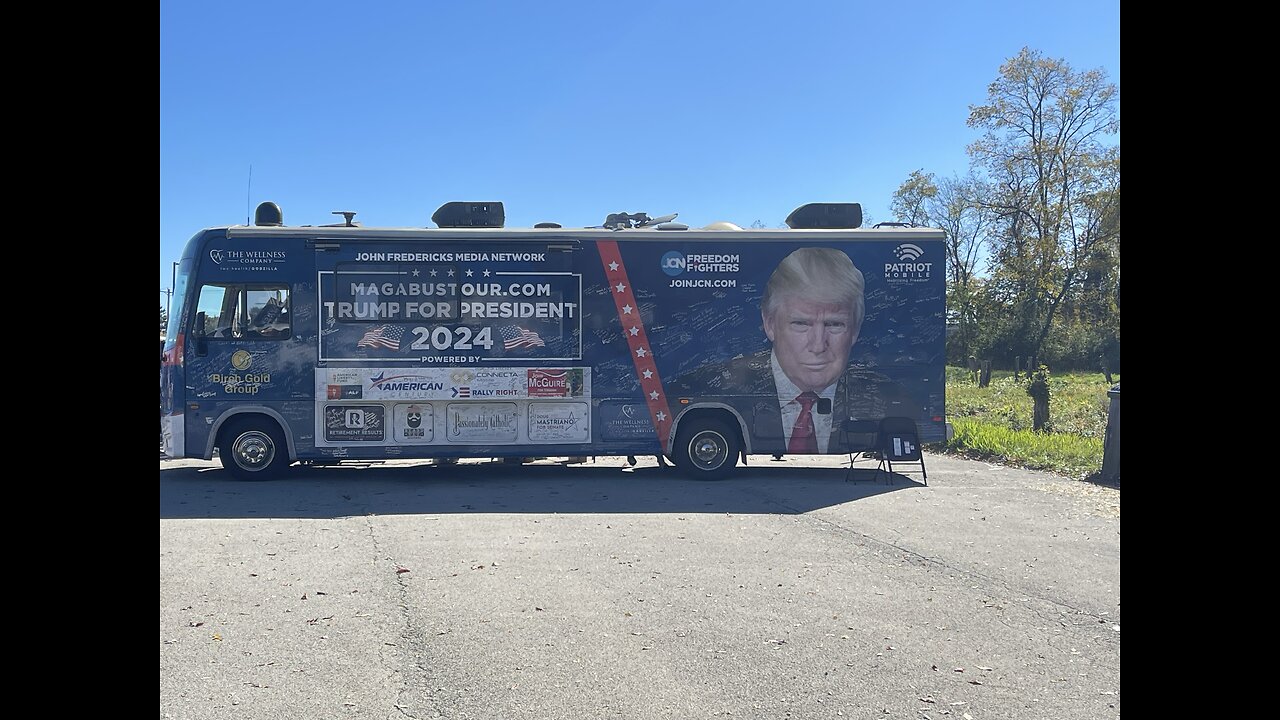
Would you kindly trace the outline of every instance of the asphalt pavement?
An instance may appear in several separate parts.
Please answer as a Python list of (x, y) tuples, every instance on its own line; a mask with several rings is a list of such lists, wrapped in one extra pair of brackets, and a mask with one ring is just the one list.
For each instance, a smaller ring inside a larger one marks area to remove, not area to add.
[(927, 455), (928, 486), (917, 472), (877, 479), (874, 462), (860, 460), (850, 480), (840, 457), (774, 462), (761, 456), (721, 483), (687, 480), (643, 457), (634, 469), (618, 457), (571, 467), (545, 461), (519, 468), (474, 461), (446, 467), (413, 460), (299, 469), (283, 480), (255, 483), (232, 481), (216, 462), (160, 461), (160, 716), (164, 718), (966, 718), (1113, 718), (1120, 714), (1120, 489), (952, 457)]

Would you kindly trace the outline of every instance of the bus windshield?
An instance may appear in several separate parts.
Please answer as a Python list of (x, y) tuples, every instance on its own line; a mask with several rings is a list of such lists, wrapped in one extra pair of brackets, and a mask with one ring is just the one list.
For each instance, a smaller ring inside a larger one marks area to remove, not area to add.
[(164, 349), (171, 349), (176, 343), (185, 306), (188, 283), (193, 263), (192, 258), (185, 258), (180, 262), (174, 285), (171, 306), (169, 310)]

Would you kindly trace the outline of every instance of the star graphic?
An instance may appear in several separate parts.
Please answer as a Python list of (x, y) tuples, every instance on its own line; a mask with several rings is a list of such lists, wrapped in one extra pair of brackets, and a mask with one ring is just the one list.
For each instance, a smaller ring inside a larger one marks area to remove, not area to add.
[(468, 269), (465, 273), (467, 277), (472, 277), (474, 273), (473, 272), (472, 270)]
[(651, 391), (649, 394), (650, 398), (654, 400), (658, 399), (659, 395), (660, 394), (656, 391)]
[(608, 267), (609, 267), (610, 271), (615, 271), (617, 270), (619, 266), (617, 262), (611, 262)]
[(431, 277), (436, 277), (438, 272), (434, 269), (430, 269), (429, 273)]
[(619, 283), (615, 286), (617, 293), (621, 293), (625, 291), (626, 287), (623, 283)]
[(643, 372), (644, 378), (648, 379), (652, 378), (653, 374), (653, 370), (645, 369)]
[(449, 277), (453, 277), (455, 273), (454, 269), (449, 269), (451, 270), (448, 270), (447, 274)]
[(665, 421), (666, 417), (666, 416), (665, 412), (659, 411), (656, 415), (657, 421), (661, 422)]
[(633, 309), (629, 304), (623, 306), (623, 310), (624, 314), (631, 314), (631, 313)]
[(486, 270), (483, 271), (483, 276), (485, 277), (489, 277), (491, 273), (490, 272), (490, 271), (486, 269)]
[(636, 352), (638, 357), (645, 357), (647, 353), (646, 349), (644, 347), (640, 347)]
[(631, 327), (629, 331), (631, 336), (637, 336), (639, 331), (638, 327)]
[(420, 275), (420, 271), (418, 269), (414, 269), (412, 272), (412, 276), (414, 277), (418, 277)]

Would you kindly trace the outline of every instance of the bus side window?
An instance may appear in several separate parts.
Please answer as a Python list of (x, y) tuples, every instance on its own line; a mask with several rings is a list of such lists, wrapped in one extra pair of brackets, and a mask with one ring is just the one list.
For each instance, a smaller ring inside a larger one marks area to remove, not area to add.
[(249, 322), (246, 328), (246, 336), (267, 339), (284, 339), (290, 336), (290, 315), (288, 305), (288, 289), (283, 286), (264, 289), (251, 288), (246, 290)]
[(194, 336), (210, 338), (231, 338), (239, 290), (236, 286), (205, 285), (200, 288), (195, 315), (199, 317), (203, 314), (204, 326), (192, 328)]
[(201, 286), (195, 316), (204, 318), (203, 327), (193, 328), (193, 336), (214, 339), (284, 339), (291, 336), (288, 286), (273, 286), (215, 285)]

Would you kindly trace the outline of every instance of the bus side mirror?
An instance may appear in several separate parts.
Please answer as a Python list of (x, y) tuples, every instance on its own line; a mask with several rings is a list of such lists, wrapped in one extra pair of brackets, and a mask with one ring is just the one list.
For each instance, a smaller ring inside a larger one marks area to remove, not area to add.
[(817, 406), (817, 410), (818, 414), (827, 415), (831, 414), (833, 404), (831, 399), (823, 397), (818, 399)]
[(201, 357), (206, 356), (208, 352), (207, 340), (205, 335), (206, 327), (206, 313), (202, 311), (196, 313), (195, 326), (193, 334), (195, 342), (194, 343), (195, 354)]

